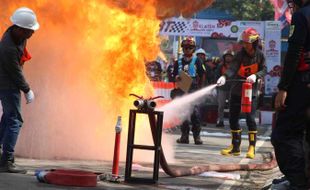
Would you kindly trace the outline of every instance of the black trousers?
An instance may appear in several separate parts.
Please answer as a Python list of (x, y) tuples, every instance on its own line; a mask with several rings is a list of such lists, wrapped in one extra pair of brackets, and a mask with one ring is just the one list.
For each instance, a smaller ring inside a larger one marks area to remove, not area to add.
[[(231, 95), (230, 99), (229, 112), (230, 116), (229, 117), (230, 126), (231, 130), (240, 130), (239, 120), (241, 109), (241, 96), (239, 96)], [(246, 113), (246, 121), (248, 128), (249, 131), (255, 131), (257, 130), (257, 126), (255, 121), (255, 117), (257, 106), (257, 104), (256, 97), (252, 97), (252, 104), (251, 113)]]
[(274, 147), (277, 160), (279, 167), (281, 171), (287, 178), (292, 186), (302, 189), (306, 187), (307, 180), (306, 173), (305, 155), (303, 147), (303, 141), (306, 127), (310, 127), (309, 120), (306, 115), (310, 105), (310, 89), (305, 82), (298, 78), (300, 75), (297, 74), (296, 80), (292, 86), (288, 91), (286, 101), (287, 106), (284, 110), (277, 113), (276, 124), (271, 136), (271, 141)]
[[(197, 106), (195, 106), (190, 118), (192, 124), (192, 128), (193, 136), (198, 136), (200, 135), (201, 127), (200, 117), (199, 110)], [(188, 119), (181, 124), (181, 129), (182, 135), (189, 135), (190, 127), (190, 122)]]

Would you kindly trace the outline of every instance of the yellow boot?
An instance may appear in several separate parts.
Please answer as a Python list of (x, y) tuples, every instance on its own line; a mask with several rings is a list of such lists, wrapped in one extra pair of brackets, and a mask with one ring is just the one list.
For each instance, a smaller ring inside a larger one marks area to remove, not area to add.
[(252, 145), (251, 144), (248, 148), (248, 151), (246, 155), (246, 158), (254, 159), (255, 155), (255, 147)]
[(236, 156), (240, 155), (241, 151), (240, 152), (241, 136), (241, 130), (231, 130), (232, 136), (232, 143), (228, 148), (221, 150), (221, 154), (224, 155), (228, 156), (232, 155)]
[(255, 157), (255, 153), (256, 137), (257, 131), (250, 131), (248, 132), (249, 140), (249, 144), (248, 151), (246, 155), (246, 158), (254, 159)]

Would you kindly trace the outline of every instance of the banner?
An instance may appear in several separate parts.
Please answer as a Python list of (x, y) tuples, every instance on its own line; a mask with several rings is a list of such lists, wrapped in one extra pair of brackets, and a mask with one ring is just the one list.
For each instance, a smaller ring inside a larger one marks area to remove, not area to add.
[(264, 22), (260, 21), (237, 21), (237, 25), (239, 29), (238, 31), (238, 35), (246, 29), (250, 27), (254, 28), (260, 35), (260, 38), (263, 39), (264, 39), (264, 30), (265, 32), (264, 26)]
[(238, 36), (238, 31), (239, 29), (237, 25), (237, 22), (234, 22), (226, 20), (219, 20), (197, 19), (184, 19), (172, 18), (163, 21), (160, 26), (160, 34), (163, 35), (189, 36), (211, 37), (216, 38), (237, 38)]
[(184, 36), (197, 36), (201, 37), (222, 38), (238, 38), (238, 37), (242, 31), (249, 27), (255, 28), (260, 34), (263, 39), (264, 37), (264, 22), (258, 21), (237, 21), (221, 20), (199, 19), (186, 19), (172, 18), (162, 21), (160, 28), (160, 35)]
[(265, 94), (270, 96), (271, 95), (276, 92), (277, 92), (277, 86), (280, 78), (281, 64), (281, 29), (282, 25), (280, 21), (266, 21), (265, 24), (265, 49), (264, 51), (266, 59), (267, 69), (267, 74), (265, 77)]

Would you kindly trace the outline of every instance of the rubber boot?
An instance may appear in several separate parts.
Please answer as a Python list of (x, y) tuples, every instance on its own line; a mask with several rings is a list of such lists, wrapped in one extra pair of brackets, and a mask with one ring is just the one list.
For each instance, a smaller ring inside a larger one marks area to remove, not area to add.
[(254, 159), (255, 155), (255, 149), (256, 141), (257, 131), (248, 131), (249, 143), (248, 151), (246, 155), (246, 158)]
[(203, 142), (200, 137), (201, 128), (201, 124), (199, 111), (198, 107), (195, 107), (193, 112), (191, 116), (192, 127), (192, 131), (195, 145), (199, 145), (203, 144)]
[(225, 126), (223, 121), (219, 121), (216, 125), (216, 127), (220, 128), (224, 128)]
[(188, 121), (185, 121), (181, 126), (181, 132), (182, 134), (180, 138), (179, 139), (178, 138), (176, 142), (180, 144), (189, 144), (189, 132), (190, 130)]
[(200, 134), (193, 134), (194, 142), (196, 145), (200, 145), (204, 143), (203, 142), (200, 137)]
[(227, 148), (222, 150), (221, 153), (223, 155), (230, 155), (239, 156), (241, 152), (240, 150), (241, 138), (241, 130), (231, 130), (232, 136), (232, 144)]
[(180, 144), (189, 144), (189, 138), (188, 134), (187, 136), (182, 134), (180, 138), (179, 139), (178, 138), (176, 142)]
[(204, 143), (203, 142), (200, 137), (201, 128), (200, 125), (193, 125), (192, 130), (193, 134), (194, 142), (196, 145), (200, 145)]

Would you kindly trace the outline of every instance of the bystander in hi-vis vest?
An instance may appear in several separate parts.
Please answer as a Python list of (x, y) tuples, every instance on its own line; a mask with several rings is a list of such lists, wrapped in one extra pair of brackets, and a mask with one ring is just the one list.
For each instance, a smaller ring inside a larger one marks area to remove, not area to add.
[[(195, 65), (197, 59), (198, 58), (194, 56), (191, 61), (189, 65), (189, 68), (187, 72), (191, 77), (196, 77), (196, 73), (197, 75)], [(179, 59), (178, 62), (178, 70), (179, 72), (183, 70), (182, 59)]]

